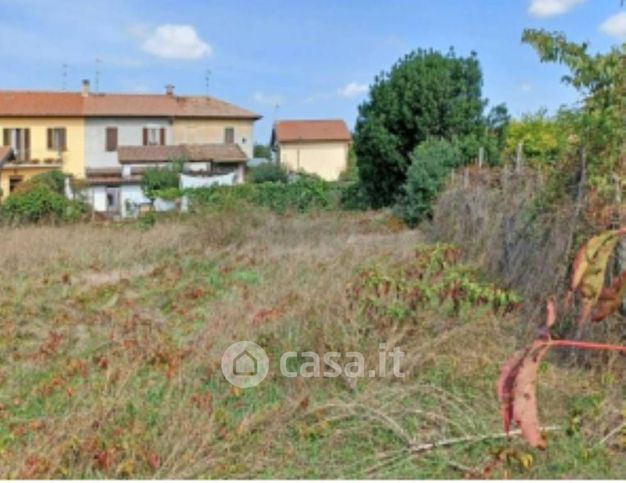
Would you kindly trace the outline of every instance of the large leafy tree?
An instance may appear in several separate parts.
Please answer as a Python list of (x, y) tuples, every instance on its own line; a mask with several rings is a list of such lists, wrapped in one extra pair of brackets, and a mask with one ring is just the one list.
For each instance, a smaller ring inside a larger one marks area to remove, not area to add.
[(612, 185), (610, 180), (615, 176), (622, 176), (626, 168), (626, 129), (624, 129), (626, 116), (626, 44), (612, 48), (606, 53), (590, 54), (586, 43), (578, 44), (570, 41), (561, 33), (530, 29), (524, 31), (522, 40), (533, 47), (539, 55), (542, 62), (551, 62), (563, 64), (570, 70), (562, 80), (577, 89), (583, 97), (579, 130), (579, 134), (588, 156), (588, 165), (591, 183), (602, 192)]
[(409, 157), (414, 148), (431, 137), (452, 140), (470, 135), (477, 137), (484, 135), (486, 126), (483, 113), (486, 102), (482, 97), (482, 72), (475, 52), (468, 57), (458, 57), (452, 49), (446, 54), (434, 51), (419, 49), (407, 55), (396, 63), (389, 72), (377, 76), (366, 101), (360, 106), (354, 137), (360, 180), (372, 206), (379, 207), (393, 204), (405, 180), (410, 161)]

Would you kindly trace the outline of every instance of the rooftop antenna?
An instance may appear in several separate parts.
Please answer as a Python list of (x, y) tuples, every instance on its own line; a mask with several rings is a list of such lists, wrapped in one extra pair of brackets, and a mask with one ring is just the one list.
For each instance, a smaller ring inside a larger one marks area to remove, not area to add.
[(277, 101), (276, 104), (274, 106), (274, 111), (273, 115), (274, 119), (274, 124), (277, 120), (277, 118), (279, 107), (280, 109), (280, 105)]
[(68, 64), (64, 63), (62, 65), (62, 91), (66, 91), (67, 87), (67, 86)]
[(205, 73), (205, 81), (206, 97), (209, 97), (210, 75), (211, 76), (212, 73), (210, 69), (207, 69)]
[(96, 64), (95, 79), (95, 85), (94, 85), (96, 94), (97, 93), (99, 93), (100, 73), (100, 67), (102, 63), (102, 61), (99, 57), (95, 59)]

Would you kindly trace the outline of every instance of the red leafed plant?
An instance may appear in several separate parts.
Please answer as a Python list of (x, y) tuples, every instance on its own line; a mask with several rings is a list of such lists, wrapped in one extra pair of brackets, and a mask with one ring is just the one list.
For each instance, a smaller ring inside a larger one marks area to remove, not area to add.
[[(501, 407), (501, 413), (505, 431), (508, 433), (512, 422), (519, 426), (522, 435), (531, 446), (543, 449), (547, 446), (539, 423), (536, 390), (539, 363), (551, 347), (567, 347), (592, 350), (604, 350), (626, 352), (626, 346), (622, 346), (585, 341), (552, 339), (550, 330), (556, 320), (556, 305), (550, 298), (547, 303), (547, 313), (546, 320), (539, 330), (538, 338), (524, 349), (513, 356), (502, 366), (497, 385), (497, 392)], [(578, 293), (581, 299), (580, 326), (586, 324), (589, 317), (596, 322), (602, 320), (617, 310), (626, 294), (626, 271), (618, 277), (606, 288), (604, 284), (608, 262), (620, 237), (626, 234), (626, 227), (605, 232), (592, 238), (578, 250), (572, 269), (572, 278), (565, 304), (569, 304), (573, 295)]]

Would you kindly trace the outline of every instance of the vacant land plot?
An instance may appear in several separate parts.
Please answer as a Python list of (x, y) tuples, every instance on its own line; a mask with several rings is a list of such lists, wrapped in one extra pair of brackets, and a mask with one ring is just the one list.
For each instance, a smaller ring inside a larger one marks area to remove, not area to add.
[[(517, 317), (515, 297), (496, 288), (474, 271), (458, 264), (453, 246), (425, 246), (420, 232), (405, 230), (391, 215), (376, 213), (281, 216), (250, 210), (159, 222), (152, 228), (86, 225), (5, 229), (0, 240), (0, 477), (65, 477), (210, 478), (257, 477), (418, 477), (501, 476), (546, 477), (623, 476), (626, 471), (619, 431), (604, 439), (620, 423), (624, 385), (624, 360), (616, 355), (600, 363), (600, 373), (552, 359), (541, 373), (542, 422), (559, 428), (548, 434), (549, 448), (544, 453), (531, 451), (520, 441), (503, 439), (494, 387), (500, 365), (531, 330)], [(276, 363), (284, 351), (360, 351), (368, 363), (377, 360), (381, 341), (405, 351), (401, 366), (407, 377), (349, 378), (284, 378)], [(227, 346), (238, 340), (254, 340), (268, 352), (271, 363), (269, 376), (256, 388), (238, 389), (227, 383), (220, 370), (221, 355)]]

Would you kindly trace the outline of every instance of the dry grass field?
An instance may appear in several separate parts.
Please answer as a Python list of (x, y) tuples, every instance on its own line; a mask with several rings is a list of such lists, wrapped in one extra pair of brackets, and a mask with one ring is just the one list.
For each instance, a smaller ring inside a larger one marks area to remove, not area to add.
[[(530, 329), (512, 312), (465, 300), (458, 304), (427, 297), (410, 301), (368, 288), (374, 272), (380, 281), (411, 275), (426, 242), (420, 232), (408, 230), (386, 213), (331, 213), (277, 216), (257, 209), (164, 220), (147, 230), (133, 225), (83, 225), (2, 229), (0, 241), (0, 478), (296, 478), (542, 477), (617, 477), (626, 475), (625, 437), (618, 432), (604, 439), (623, 420), (624, 358), (610, 356), (593, 370), (552, 359), (542, 368), (540, 392), (542, 423), (560, 428), (548, 434), (549, 446), (545, 452), (529, 451), (521, 440), (503, 438), (494, 386), (500, 364), (523, 342)], [(309, 379), (281, 377), (275, 362), (283, 351), (361, 351), (368, 362), (376, 359), (380, 341), (406, 352), (402, 365), (407, 377)], [(219, 363), (225, 347), (238, 340), (254, 340), (267, 351), (272, 361), (268, 378), (256, 388), (236, 389), (223, 378)], [(473, 287), (491, 287), (480, 273), (463, 267), (453, 273), (465, 273)], [(447, 268), (423, 275), (426, 284), (446, 281)]]

